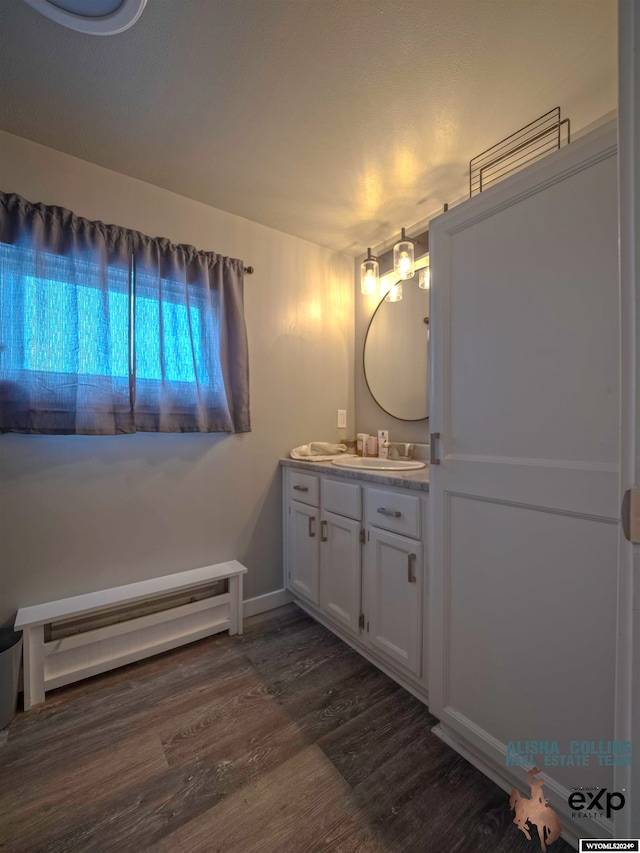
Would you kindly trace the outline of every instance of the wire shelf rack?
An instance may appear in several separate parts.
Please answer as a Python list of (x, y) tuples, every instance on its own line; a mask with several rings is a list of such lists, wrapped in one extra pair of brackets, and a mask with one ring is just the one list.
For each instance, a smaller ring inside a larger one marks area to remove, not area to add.
[(470, 198), (511, 174), (537, 161), (552, 151), (556, 150), (570, 142), (570, 122), (568, 118), (562, 119), (560, 107), (556, 107), (533, 121), (480, 154), (471, 159), (469, 164)]

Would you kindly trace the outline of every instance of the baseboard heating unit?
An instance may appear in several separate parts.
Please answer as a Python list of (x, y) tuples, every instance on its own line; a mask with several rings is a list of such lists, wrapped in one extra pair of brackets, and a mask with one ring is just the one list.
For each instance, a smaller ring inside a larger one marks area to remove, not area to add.
[(44, 701), (46, 691), (131, 663), (226, 630), (231, 634), (242, 633), (242, 581), (247, 569), (236, 560), (20, 609), (17, 614), (15, 628), (23, 631), (24, 665), (24, 710)]

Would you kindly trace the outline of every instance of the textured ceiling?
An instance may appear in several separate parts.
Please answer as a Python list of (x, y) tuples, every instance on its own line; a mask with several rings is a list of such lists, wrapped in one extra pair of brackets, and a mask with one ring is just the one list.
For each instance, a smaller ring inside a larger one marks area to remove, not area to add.
[(23, 0), (0, 0), (0, 128), (278, 229), (354, 255), (418, 221), (466, 192), (469, 158), (557, 104), (577, 130), (616, 107), (616, 0), (150, 0), (136, 26), (112, 37), (92, 37), (60, 27), (32, 10)]

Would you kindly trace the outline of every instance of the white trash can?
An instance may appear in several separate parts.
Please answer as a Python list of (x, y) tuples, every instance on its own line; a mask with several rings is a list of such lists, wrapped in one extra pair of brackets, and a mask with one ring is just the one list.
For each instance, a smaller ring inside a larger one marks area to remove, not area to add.
[(0, 730), (4, 729), (11, 721), (15, 715), (17, 702), (18, 684), (22, 646), (22, 633), (14, 631), (11, 626), (0, 627)]

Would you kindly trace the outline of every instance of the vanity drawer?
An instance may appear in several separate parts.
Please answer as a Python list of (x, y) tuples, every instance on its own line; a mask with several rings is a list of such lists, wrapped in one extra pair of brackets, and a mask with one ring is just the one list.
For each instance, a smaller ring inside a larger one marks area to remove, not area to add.
[(365, 494), (365, 521), (374, 526), (418, 539), (421, 535), (421, 506), (420, 497), (383, 489), (367, 488)]
[(327, 478), (323, 480), (322, 491), (322, 504), (324, 509), (343, 516), (358, 520), (362, 519), (361, 489), (359, 485)]
[(292, 498), (298, 501), (315, 507), (319, 506), (319, 478), (315, 475), (303, 473), (296, 470), (290, 469), (288, 480), (288, 497)]

